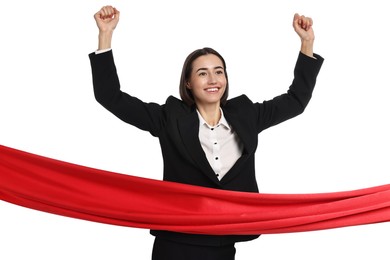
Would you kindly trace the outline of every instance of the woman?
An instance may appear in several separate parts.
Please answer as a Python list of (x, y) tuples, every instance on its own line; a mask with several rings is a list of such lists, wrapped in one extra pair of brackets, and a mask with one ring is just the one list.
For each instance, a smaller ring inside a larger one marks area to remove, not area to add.
[[(98, 102), (122, 120), (143, 130), (148, 131), (154, 136), (159, 138), (164, 162), (164, 180), (227, 190), (258, 192), (255, 174), (255, 153), (258, 135), (263, 130), (293, 117), (303, 112), (311, 97), (315, 82), (323, 61), (322, 57), (313, 53), (314, 36), (311, 19), (297, 14), (294, 15), (293, 26), (301, 40), (301, 47), (294, 73), (294, 80), (287, 93), (261, 103), (254, 103), (244, 95), (227, 100), (229, 86), (225, 61), (218, 52), (210, 48), (199, 49), (190, 54), (185, 61), (180, 82), (180, 100), (172, 96), (168, 97), (165, 104), (146, 103), (121, 91), (111, 48), (112, 34), (119, 20), (120, 12), (111, 6), (105, 6), (94, 15), (99, 31), (99, 45), (97, 51), (89, 55), (91, 63), (95, 96)], [(152, 230), (155, 240), (152, 256), (152, 260), (167, 259), (197, 259), (210, 260), (222, 259), (227, 260), (234, 259), (236, 242), (256, 239), (259, 234), (241, 236), (237, 235), (223, 236), (186, 234), (167, 231)]]

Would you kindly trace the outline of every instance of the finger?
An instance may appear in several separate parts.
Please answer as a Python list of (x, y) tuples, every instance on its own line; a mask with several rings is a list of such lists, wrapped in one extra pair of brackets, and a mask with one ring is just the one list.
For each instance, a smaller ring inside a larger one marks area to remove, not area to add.
[(101, 19), (101, 14), (102, 16), (101, 11), (100, 9), (97, 13), (96, 12), (94, 16), (95, 20), (97, 20)]
[(114, 13), (114, 8), (111, 6), (105, 6), (100, 10), (102, 11), (102, 15), (101, 18), (103, 19), (112, 18), (112, 16), (113, 16), (115, 12)]
[(298, 24), (299, 18), (300, 20), (300, 15), (297, 13), (295, 13), (293, 19), (293, 25), (294, 25)]
[(304, 17), (303, 15), (304, 18), (302, 20), (302, 28), (306, 30), (306, 31), (310, 29), (312, 27), (313, 23), (313, 22), (312, 18), (308, 17)]
[(119, 19), (120, 14), (119, 10), (117, 10), (114, 6), (114, 14), (115, 18)]
[(111, 6), (107, 6), (103, 8), (103, 17), (104, 19), (109, 18), (111, 12), (110, 7)]
[(295, 30), (299, 28), (300, 28), (301, 20), (301, 16), (297, 13), (294, 14), (293, 22), (293, 26), (295, 29)]
[(102, 19), (104, 18), (106, 14), (105, 13), (105, 7), (103, 7), (94, 15), (96, 19)]
[(313, 26), (313, 22), (312, 18), (308, 17), (308, 26), (307, 30), (308, 30)]
[(307, 19), (303, 14), (300, 18), (300, 25), (302, 29), (306, 29), (307, 27)]
[(296, 23), (299, 18), (299, 14), (297, 13), (295, 13), (293, 19), (293, 23)]
[(307, 26), (311, 26), (311, 18), (309, 17), (304, 17), (304, 15), (302, 20), (304, 25)]
[(308, 22), (311, 27), (313, 25), (313, 21), (312, 18), (308, 17)]

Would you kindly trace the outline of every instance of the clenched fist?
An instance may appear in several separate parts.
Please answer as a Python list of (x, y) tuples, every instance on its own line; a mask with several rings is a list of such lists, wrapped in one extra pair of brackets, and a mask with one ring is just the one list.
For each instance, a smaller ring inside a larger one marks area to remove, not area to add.
[(120, 12), (115, 8), (111, 6), (103, 6), (94, 16), (94, 17), (100, 32), (112, 32), (116, 27), (119, 21)]

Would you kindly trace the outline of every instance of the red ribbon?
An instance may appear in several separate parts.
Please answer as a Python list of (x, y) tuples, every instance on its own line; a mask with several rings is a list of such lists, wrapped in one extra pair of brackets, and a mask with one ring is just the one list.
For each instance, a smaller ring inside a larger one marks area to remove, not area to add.
[(352, 191), (311, 194), (264, 194), (228, 191), (143, 178), (86, 167), (44, 157), (0, 145), (0, 199), (18, 205), (50, 213), (97, 222), (131, 227), (173, 231), (198, 234), (264, 234), (309, 231), (390, 221), (390, 184)]

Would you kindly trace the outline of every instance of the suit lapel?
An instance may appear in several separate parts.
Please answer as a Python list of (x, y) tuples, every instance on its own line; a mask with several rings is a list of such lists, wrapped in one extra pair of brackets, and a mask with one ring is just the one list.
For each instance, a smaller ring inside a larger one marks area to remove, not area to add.
[(240, 157), (232, 167), (221, 180), (221, 185), (227, 183), (237, 175), (241, 173), (241, 167), (246, 163), (247, 159), (251, 157), (255, 151), (257, 146), (257, 139), (253, 139), (253, 137), (258, 135), (255, 133), (251, 133), (251, 128), (246, 125), (244, 120), (243, 120), (237, 115), (224, 110), (224, 116), (238, 136), (244, 147), (242, 156)]
[(253, 140), (253, 136), (257, 136), (257, 134), (255, 133), (251, 133), (251, 129), (245, 124), (245, 120), (240, 119), (239, 116), (233, 113), (229, 113), (229, 112), (224, 110), (224, 115), (229, 124), (230, 124), (236, 133), (243, 144), (244, 145), (244, 149), (243, 154), (252, 154), (255, 150), (257, 146), (257, 144), (256, 140)]
[(199, 119), (197, 114), (195, 110), (189, 114), (179, 119), (178, 120), (178, 126), (182, 141), (187, 151), (198, 166), (205, 175), (209, 177), (212, 181), (219, 185), (220, 183), (209, 163), (201, 145), (199, 139)]

